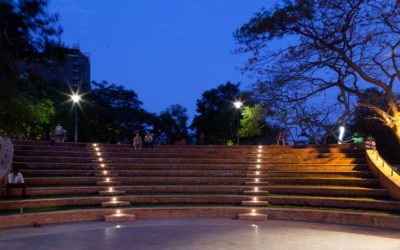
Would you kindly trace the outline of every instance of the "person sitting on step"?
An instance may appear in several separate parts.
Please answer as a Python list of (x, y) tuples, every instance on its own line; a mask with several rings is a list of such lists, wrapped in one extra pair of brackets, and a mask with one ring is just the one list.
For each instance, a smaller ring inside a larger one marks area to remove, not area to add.
[(145, 136), (144, 139), (144, 147), (146, 148), (150, 147), (153, 148), (153, 137), (151, 136), (149, 131), (147, 131)]
[(13, 188), (22, 188), (22, 197), (25, 198), (26, 198), (26, 187), (24, 181), (24, 179), (22, 173), (20, 173), (18, 168), (14, 167), (8, 176), (8, 182), (6, 186), (7, 199), (8, 198), (10, 198), (10, 189)]
[(142, 149), (142, 143), (143, 141), (139, 133), (137, 133), (135, 137), (133, 139), (133, 145), (134, 149)]

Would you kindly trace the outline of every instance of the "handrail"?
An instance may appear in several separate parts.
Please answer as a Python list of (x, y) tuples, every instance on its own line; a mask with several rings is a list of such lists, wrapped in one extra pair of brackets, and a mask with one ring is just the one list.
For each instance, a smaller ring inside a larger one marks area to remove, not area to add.
[(9, 138), (1, 138), (0, 136), (0, 189), (6, 182), (7, 174), (10, 172), (11, 168), (14, 150), (14, 146)]
[(376, 149), (376, 145), (375, 141), (365, 141), (365, 146), (368, 164), (371, 169), (374, 173), (374, 175), (380, 179), (382, 185), (389, 190), (391, 197), (400, 200), (400, 173), (395, 169), (381, 157), (379, 153)]

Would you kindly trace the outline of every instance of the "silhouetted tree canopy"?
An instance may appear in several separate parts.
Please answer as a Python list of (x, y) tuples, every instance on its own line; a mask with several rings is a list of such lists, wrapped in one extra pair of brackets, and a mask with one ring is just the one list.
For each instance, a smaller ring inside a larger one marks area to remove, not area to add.
[[(242, 70), (259, 76), (259, 83), (255, 88), (267, 101), (294, 102), (308, 100), (321, 92), (332, 91), (339, 93), (337, 102), (342, 105), (343, 112), (340, 117), (342, 125), (350, 118), (353, 108), (351, 99), (359, 98), (360, 104), (377, 114), (376, 118), (392, 129), (396, 136), (400, 141), (400, 116), (398, 103), (393, 93), (393, 89), (399, 86), (400, 73), (399, 66), (400, 50), (400, 1), (384, 0), (355, 0), (333, 1), (297, 0), (287, 1), (271, 10), (261, 9), (251, 20), (236, 31), (235, 37), (240, 46), (237, 53), (249, 53), (250, 57)], [(375, 87), (383, 91), (387, 105), (386, 111), (373, 104), (364, 102), (364, 90), (369, 87)], [(282, 48), (275, 52), (268, 51), (271, 41), (283, 38), (291, 38), (288, 46), (281, 44)]]

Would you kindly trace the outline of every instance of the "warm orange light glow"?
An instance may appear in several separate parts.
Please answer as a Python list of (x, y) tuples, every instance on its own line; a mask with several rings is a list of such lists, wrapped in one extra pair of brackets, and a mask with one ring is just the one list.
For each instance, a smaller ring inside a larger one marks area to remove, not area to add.
[(117, 210), (116, 213), (119, 214), (122, 212), (119, 210)]
[(258, 191), (258, 187), (256, 187), (255, 186), (254, 191)]
[(97, 156), (100, 156), (102, 154), (99, 152), (98, 151)]
[(259, 182), (259, 179), (257, 178), (254, 180), (257, 182)]
[(254, 209), (252, 209), (252, 213), (255, 213), (257, 211)]
[(260, 149), (257, 151), (261, 153), (263, 151)]
[(259, 171), (256, 171), (256, 175), (259, 175)]
[(115, 201), (116, 201), (116, 197), (113, 197), (112, 200)]
[(94, 147), (98, 146), (96, 145), (98, 144), (93, 144)]
[(112, 186), (111, 188), (110, 186), (109, 191), (112, 192), (113, 190)]
[(257, 147), (260, 149), (263, 147), (261, 146)]
[(103, 158), (99, 158), (100, 163), (102, 160), (103, 162)]
[(254, 196), (253, 201), (257, 201), (257, 197), (255, 197)]
[(109, 182), (110, 180), (110, 178), (106, 178), (106, 182)]
[(101, 164), (101, 168), (102, 166), (104, 169), (105, 165), (106, 164)]
[(107, 171), (103, 171), (103, 174), (107, 174)]
[(260, 162), (260, 159), (258, 159), (257, 162)]
[(256, 155), (259, 157), (261, 157), (261, 154)]
[(257, 165), (258, 170), (260, 167), (260, 165)]

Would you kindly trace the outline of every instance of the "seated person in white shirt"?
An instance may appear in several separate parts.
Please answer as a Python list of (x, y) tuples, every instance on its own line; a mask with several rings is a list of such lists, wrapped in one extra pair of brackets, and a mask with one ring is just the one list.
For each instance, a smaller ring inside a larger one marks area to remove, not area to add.
[(25, 187), (24, 179), (22, 173), (20, 173), (18, 168), (13, 168), (13, 170), (9, 173), (8, 178), (8, 182), (6, 188), (7, 194), (7, 198), (10, 198), (10, 189), (13, 188), (22, 188), (23, 192), (21, 197), (26, 198), (26, 193), (25, 195), (26, 189), (26, 185)]

